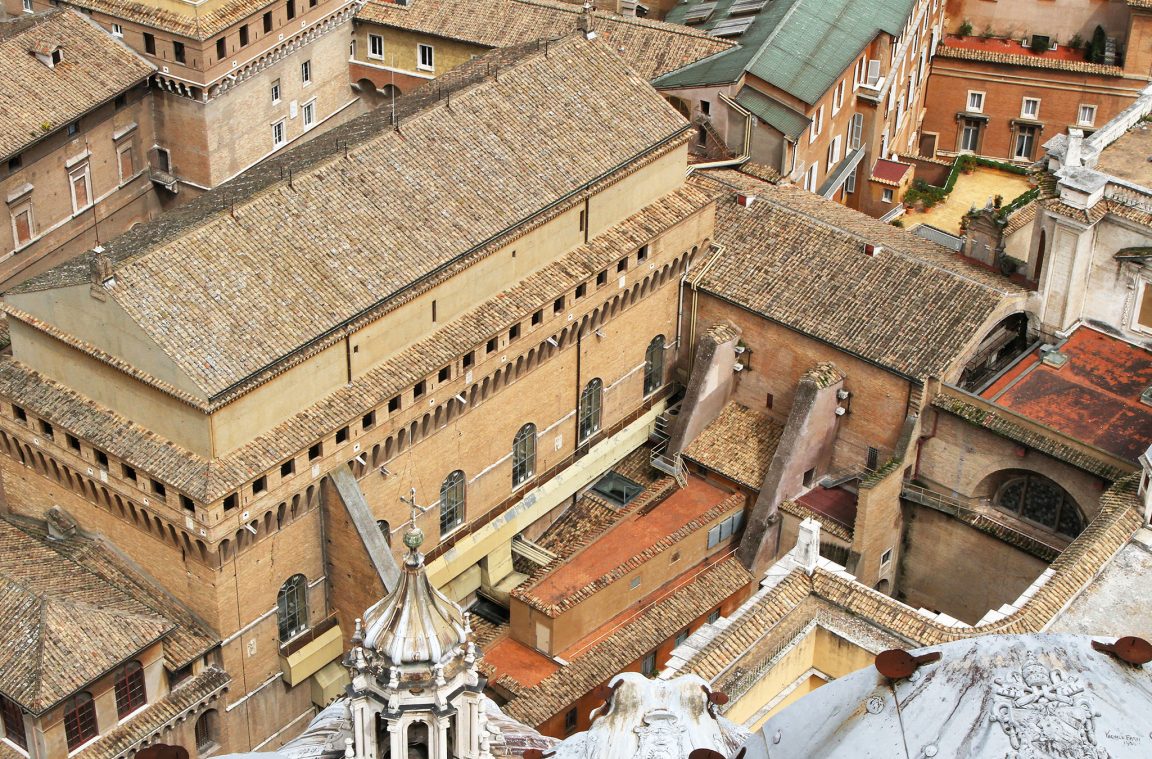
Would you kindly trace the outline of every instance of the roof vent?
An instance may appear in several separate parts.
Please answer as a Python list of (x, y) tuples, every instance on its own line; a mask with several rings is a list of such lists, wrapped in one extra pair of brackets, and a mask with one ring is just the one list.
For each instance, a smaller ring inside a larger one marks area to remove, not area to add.
[(1143, 391), (1140, 396), (1140, 402), (1146, 405), (1152, 406), (1152, 385)]
[(756, 195), (745, 193), (737, 193), (737, 203), (741, 206), (746, 208), (751, 206), (756, 199)]
[(864, 243), (863, 250), (864, 254), (871, 257), (875, 257), (879, 256), (883, 249), (883, 246), (870, 243)]
[(1057, 369), (1061, 368), (1068, 363), (1069, 359), (1068, 354), (1056, 350), (1054, 346), (1042, 346), (1040, 350), (1041, 362), (1045, 365)]

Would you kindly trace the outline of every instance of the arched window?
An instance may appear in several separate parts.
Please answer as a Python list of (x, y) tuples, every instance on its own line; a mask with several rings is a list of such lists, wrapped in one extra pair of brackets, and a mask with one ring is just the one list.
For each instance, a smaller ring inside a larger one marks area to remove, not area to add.
[(27, 741), (22, 710), (17, 704), (4, 696), (0, 694), (0, 720), (3, 726), (3, 737), (9, 742), (27, 752)]
[(64, 718), (67, 745), (69, 750), (74, 750), (98, 735), (95, 706), (91, 695), (86, 692), (82, 692), (68, 700), (65, 707)]
[(377, 520), (377, 525), (384, 539), (388, 546), (391, 546), (391, 530), (389, 522), (386, 520)]
[(651, 341), (646, 350), (645, 356), (643, 392), (645, 396), (652, 394), (664, 384), (664, 362), (665, 340), (664, 335), (658, 335)]
[(1065, 536), (1073, 538), (1080, 534), (1084, 526), (1080, 511), (1073, 499), (1057, 484), (1046, 477), (1036, 474), (1027, 474), (1009, 480), (1003, 484), (995, 495), (994, 502), (999, 508), (1015, 513), (1022, 518)]
[(440, 529), (441, 535), (445, 535), (463, 523), (464, 519), (465, 493), (465, 480), (464, 473), (460, 470), (455, 470), (449, 474), (442, 484), (440, 491)]
[(534, 473), (536, 460), (536, 426), (530, 423), (523, 426), (517, 433), (514, 439), (512, 461), (512, 484), (514, 488), (522, 484), (532, 477)]
[(601, 429), (601, 410), (603, 383), (598, 377), (588, 383), (582, 392), (580, 398), (580, 405), (578, 417), (578, 441), (583, 443)]
[(139, 662), (132, 661), (119, 669), (115, 675), (114, 686), (118, 715), (122, 719), (144, 706), (147, 702), (145, 683), (143, 670)]
[(212, 709), (204, 712), (197, 720), (195, 724), (195, 737), (197, 750), (202, 753), (216, 746), (218, 742), (218, 716), (216, 710)]
[(307, 581), (303, 575), (297, 574), (288, 579), (282, 586), (278, 594), (277, 605), (279, 632), (279, 638), (282, 643), (308, 628), (307, 590)]

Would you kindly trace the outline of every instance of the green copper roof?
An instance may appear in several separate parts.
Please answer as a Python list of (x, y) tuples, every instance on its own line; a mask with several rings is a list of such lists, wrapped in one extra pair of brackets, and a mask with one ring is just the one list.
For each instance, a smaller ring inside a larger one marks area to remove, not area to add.
[[(916, 0), (769, 0), (742, 35), (731, 37), (741, 45), (660, 77), (653, 83), (660, 89), (735, 83), (746, 71), (809, 104), (813, 104), (850, 68), (865, 46), (881, 32), (898, 35), (914, 6)], [(731, 9), (742, 0), (720, 0), (705, 22), (695, 27), (710, 31), (729, 19)], [(701, 0), (692, 0), (674, 7), (667, 17), (668, 21), (679, 23), (706, 4)]]
[(743, 86), (737, 96), (735, 101), (765, 123), (794, 140), (799, 137), (812, 121), (806, 117), (766, 95), (747, 86)]

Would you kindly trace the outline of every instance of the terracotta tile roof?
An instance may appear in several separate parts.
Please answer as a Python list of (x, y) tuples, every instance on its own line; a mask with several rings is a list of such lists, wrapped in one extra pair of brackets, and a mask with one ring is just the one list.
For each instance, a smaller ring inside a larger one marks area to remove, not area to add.
[(779, 443), (783, 430), (783, 425), (762, 413), (754, 411), (734, 401), (730, 401), (716, 418), (683, 452), (684, 458), (718, 473), (752, 489), (759, 490)]
[(68, 4), (123, 19), (197, 40), (206, 40), (220, 33), (239, 21), (263, 11), (277, 3), (266, 0), (206, 0), (199, 3), (161, 3), (145, 0), (67, 0)]
[(226, 672), (214, 667), (209, 667), (192, 679), (180, 685), (161, 699), (149, 705), (147, 709), (105, 734), (75, 755), (75, 759), (120, 759), (133, 755), (135, 749), (156, 742), (175, 724), (187, 720), (189, 716), (203, 711), (228, 688), (231, 678)]
[(1031, 201), (1015, 211), (1009, 216), (1003, 232), (1006, 237), (1028, 226), (1035, 220), (1037, 205), (1036, 201)]
[(225, 456), (210, 461), (172, 443), (141, 426), (94, 403), (73, 390), (43, 376), (10, 357), (0, 356), (0, 397), (15, 398), (30, 411), (201, 502), (215, 501), (252, 479), (253, 473), (267, 470), (307, 447), (317, 438), (362, 416), (366, 398), (389, 398), (520, 319), (524, 313), (533, 311), (618, 260), (619, 251), (638, 247), (711, 204), (713, 195), (687, 184), (500, 293), (496, 293), (469, 312), (242, 447)]
[(784, 512), (796, 517), (801, 520), (810, 518), (820, 522), (822, 531), (848, 542), (852, 542), (854, 530), (845, 526), (799, 501), (793, 500), (788, 500), (780, 502), (779, 509)]
[(1084, 74), (1118, 77), (1123, 76), (1123, 69), (1118, 66), (1111, 66), (1080, 61), (1045, 57), (1024, 53), (1013, 53), (974, 49), (967, 49), (949, 46), (946, 42), (938, 46), (936, 56), (942, 58), (1018, 66), (1042, 69), (1059, 70)]
[[(288, 153), (308, 156), (333, 152), (296, 170), (292, 161), (263, 164), (178, 210), (142, 226), (106, 246), (116, 277), (107, 294), (169, 357), (180, 373), (211, 400), (253, 376), (266, 374), (338, 340), (351, 325), (399, 305), (437, 279), (457, 273), (536, 224), (578, 202), (577, 192), (620, 172), (619, 166), (648, 159), (686, 139), (687, 123), (649, 85), (627, 69), (605, 43), (574, 34), (500, 69), (498, 78), (485, 78), (400, 120), (399, 131), (389, 127), (390, 109), (376, 110)], [(29, 289), (58, 286), (77, 277), (90, 280), (82, 259), (26, 283)], [(353, 146), (349, 134), (365, 138)], [(483, 74), (483, 59), (472, 66)]]
[[(369, 0), (357, 13), (357, 20), (476, 44), (487, 47), (503, 47), (547, 37), (560, 37), (575, 31), (582, 10), (580, 5), (546, 0), (414, 0), (406, 6), (383, 0)], [(593, 29), (640, 75), (651, 79), (735, 46), (734, 43), (684, 26), (599, 11), (594, 11)]]
[[(945, 377), (990, 317), (1007, 301), (1023, 300), (1027, 292), (1006, 279), (969, 263), (942, 246), (792, 186), (771, 185), (731, 171), (709, 172), (703, 182), (718, 182), (754, 193), (759, 197), (750, 207), (740, 207), (731, 195), (717, 202), (716, 242), (723, 252), (710, 263), (701, 263), (696, 278), (701, 288), (751, 311), (909, 378)], [(864, 254), (864, 243), (880, 245), (883, 250), (875, 257)]]
[(566, 652), (569, 664), (531, 688), (523, 688), (504, 708), (505, 714), (531, 725), (539, 725), (677, 633), (706, 611), (744, 588), (753, 579), (735, 557), (729, 557), (707, 567), (684, 584), (674, 583), (660, 599), (648, 606), (626, 613), (626, 619), (616, 626), (604, 631), (600, 638), (577, 655)]
[(887, 159), (878, 159), (873, 167), (871, 177), (874, 180), (893, 185), (898, 185), (912, 167), (911, 164), (907, 164)]
[[(147, 78), (156, 68), (112, 38), (108, 33), (74, 11), (53, 10), (28, 19), (0, 23), (0, 68), (4, 73), (4, 85), (0, 90), (0, 158), (10, 156)], [(31, 51), (40, 47), (49, 55), (58, 47), (62, 52), (62, 60), (52, 68), (41, 62)], [(11, 24), (19, 30), (5, 35), (5, 27)]]
[(182, 666), (205, 652), (216, 642), (212, 634), (183, 608), (101, 543), (82, 537), (49, 541), (39, 524), (0, 520), (0, 627), (6, 645), (0, 646), (0, 691), (33, 713), (41, 713), (158, 640), (164, 639), (165, 654), (174, 667)]

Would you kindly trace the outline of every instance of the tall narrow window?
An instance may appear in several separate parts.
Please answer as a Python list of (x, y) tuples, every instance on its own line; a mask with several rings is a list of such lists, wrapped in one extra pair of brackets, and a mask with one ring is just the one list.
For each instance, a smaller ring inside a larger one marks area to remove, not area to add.
[(368, 35), (369, 46), (368, 57), (375, 59), (383, 59), (384, 55), (384, 40), (382, 35), (372, 34)]
[(26, 202), (21, 205), (12, 208), (12, 219), (14, 236), (16, 247), (20, 247), (30, 242), (35, 236), (34, 222), (31, 202)]
[(583, 443), (601, 429), (601, 413), (603, 382), (597, 377), (588, 383), (581, 394), (578, 421), (578, 434), (579, 442)]
[(273, 104), (279, 103), (281, 99), (281, 86), (280, 79), (273, 80), (271, 87), (271, 95)]
[(301, 65), (301, 80), (303, 85), (309, 85), (312, 81), (312, 73), (311, 60), (306, 60)]
[(146, 54), (156, 55), (156, 49), (155, 38), (152, 34), (145, 32), (143, 36)]
[(650, 395), (663, 385), (665, 340), (664, 335), (657, 335), (650, 343), (645, 352), (644, 379), (643, 391), (645, 396)]
[(302, 574), (297, 574), (288, 579), (280, 589), (277, 599), (278, 628), (280, 641), (285, 642), (306, 629), (308, 625), (307, 586), (306, 578)]
[(91, 695), (85, 691), (73, 697), (66, 702), (64, 717), (67, 747), (71, 751), (79, 747), (98, 735), (95, 706)]
[(434, 48), (430, 45), (418, 44), (418, 56), (417, 69), (429, 71), (434, 70)]
[(183, 43), (178, 41), (173, 41), (173, 53), (175, 61), (181, 63), (185, 63), (186, 60), (185, 47)]
[(221, 37), (216, 42), (216, 56), (218, 60), (224, 59), (227, 55), (227, 44), (226, 37)]
[(195, 725), (195, 737), (197, 750), (202, 753), (211, 748), (217, 743), (218, 730), (218, 714), (216, 710), (212, 709), (203, 713), (198, 719)]
[(288, 20), (294, 19), (296, 15), (296, 9), (295, 0), (287, 0), (286, 5), (286, 16)]
[(272, 132), (274, 148), (278, 148), (286, 143), (285, 126), (285, 121), (280, 121), (272, 125)]
[(860, 147), (861, 142), (863, 119), (863, 114), (859, 113), (854, 113), (850, 123), (848, 144), (849, 150), (854, 150)]
[(133, 146), (130, 144), (118, 148), (117, 153), (120, 184), (123, 184), (131, 179), (135, 174), (135, 166)]
[(146, 705), (147, 701), (144, 675), (142, 667), (138, 661), (132, 661), (119, 669), (115, 676), (114, 687), (118, 716), (122, 719)]
[(90, 166), (86, 163), (81, 167), (73, 170), (69, 173), (73, 212), (78, 213), (91, 205)]
[(451, 531), (463, 523), (465, 502), (465, 475), (460, 469), (449, 474), (442, 484), (440, 491), (440, 531), (442, 536)]
[(303, 104), (302, 110), (303, 128), (308, 129), (315, 125), (315, 100)]
[(249, 29), (246, 24), (241, 26), (239, 30), (239, 40), (241, 47), (248, 45), (250, 40), (249, 35)]
[(517, 487), (531, 478), (534, 473), (536, 461), (536, 426), (530, 423), (523, 426), (516, 434), (513, 444), (512, 469), (512, 487)]
[(0, 694), (0, 721), (2, 721), (5, 739), (22, 750), (27, 751), (27, 741), (22, 711), (17, 704), (4, 696)]
[(273, 16), (270, 11), (263, 14), (263, 29), (264, 33), (268, 33), (272, 31), (273, 27)]

